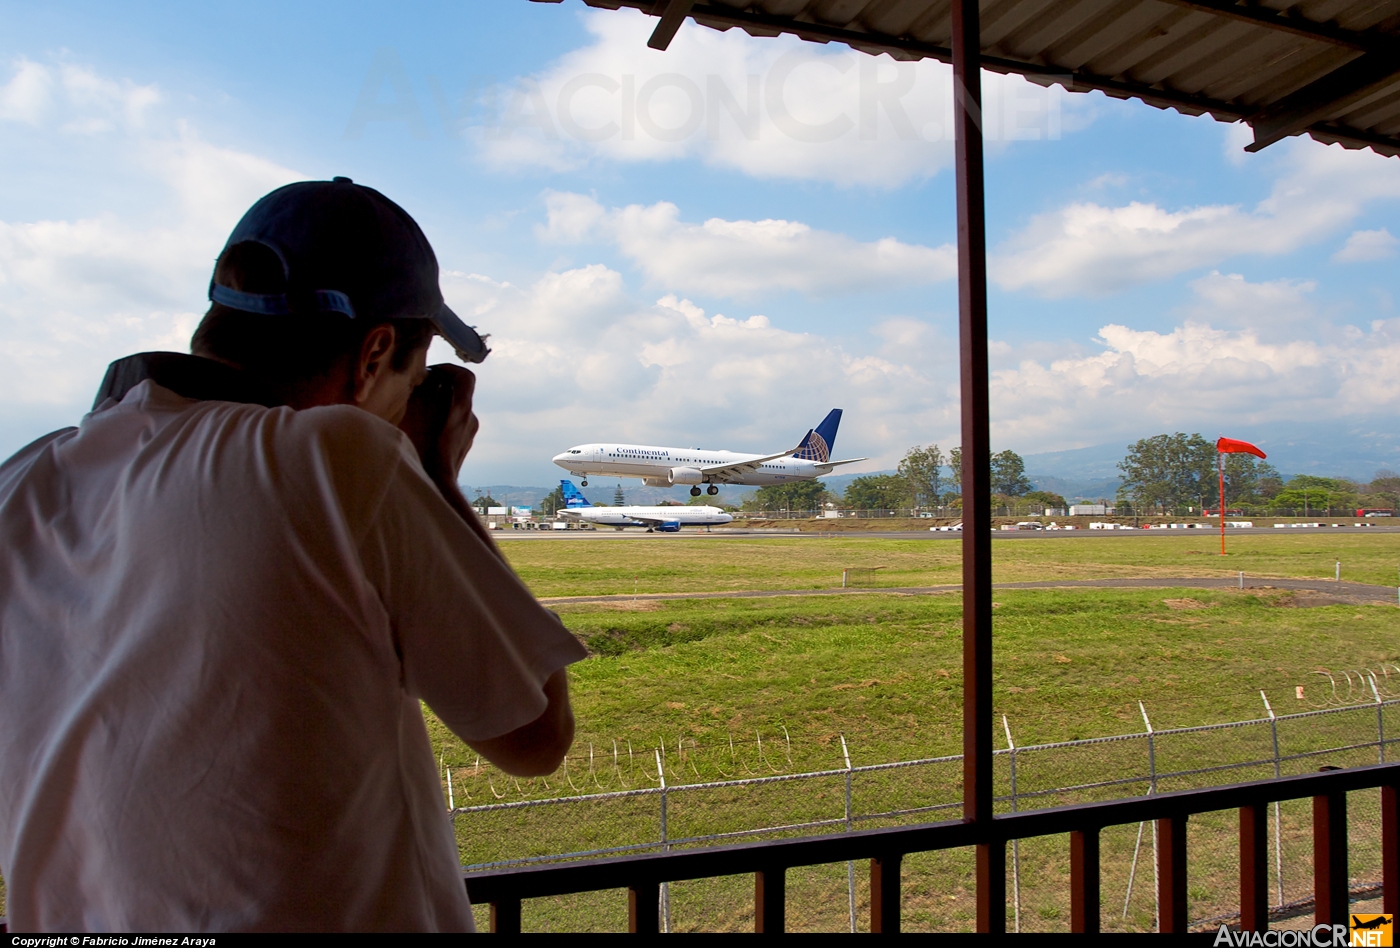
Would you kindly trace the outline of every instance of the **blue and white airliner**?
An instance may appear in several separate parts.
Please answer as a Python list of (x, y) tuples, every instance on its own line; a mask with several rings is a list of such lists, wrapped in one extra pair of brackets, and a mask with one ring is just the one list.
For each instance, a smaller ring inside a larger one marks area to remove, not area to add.
[(842, 409), (833, 409), (817, 427), (809, 431), (794, 449), (769, 455), (741, 454), (728, 451), (602, 443), (577, 445), (555, 456), (552, 461), (582, 479), (582, 486), (587, 486), (587, 476), (640, 477), (647, 486), (693, 485), (689, 494), (699, 497), (703, 483), (710, 495), (718, 494), (720, 484), (767, 486), (814, 479), (830, 473), (837, 466), (867, 460), (858, 458), (835, 461), (830, 460), (836, 434), (842, 415)]
[(561, 489), (567, 505), (556, 513), (565, 519), (615, 527), (618, 531), (627, 526), (639, 526), (661, 532), (679, 532), (681, 525), (709, 526), (732, 522), (732, 516), (719, 508), (711, 506), (640, 506), (594, 507), (570, 480), (561, 480)]

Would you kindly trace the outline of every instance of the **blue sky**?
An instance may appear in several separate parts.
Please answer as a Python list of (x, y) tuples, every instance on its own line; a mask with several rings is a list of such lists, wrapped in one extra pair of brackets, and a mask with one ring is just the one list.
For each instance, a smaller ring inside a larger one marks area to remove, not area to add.
[[(902, 65), (847, 50), (684, 27), (666, 54), (645, 48), (651, 18), (563, 4), (504, 1), (487, 4), (321, 5), (19, 5), (0, 6), (0, 327), (13, 368), (0, 381), (0, 455), (83, 414), (107, 361), (144, 348), (184, 348), (202, 309), (210, 265), (243, 208), (287, 180), (345, 174), (385, 192), (416, 216), (437, 248), (449, 300), (496, 341), (479, 383), (482, 435), (463, 475), (471, 483), (549, 483), (551, 455), (577, 441), (620, 439), (768, 451), (789, 445), (833, 406), (847, 409), (839, 452), (887, 469), (914, 443), (957, 443), (954, 231), (946, 67)], [(1174, 429), (1272, 440), (1336, 430), (1369, 442), (1362, 456), (1395, 462), (1400, 322), (1394, 311), (1400, 161), (1294, 139), (1246, 156), (1242, 128), (989, 75), (988, 193), (995, 444), (1028, 454), (1120, 442)]]

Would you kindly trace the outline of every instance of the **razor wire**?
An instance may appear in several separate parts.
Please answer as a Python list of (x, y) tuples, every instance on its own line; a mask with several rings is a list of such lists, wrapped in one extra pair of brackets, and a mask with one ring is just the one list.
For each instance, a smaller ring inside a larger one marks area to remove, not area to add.
[[(505, 800), (479, 759), (472, 767), (445, 768), (444, 792), (467, 872), (852, 830), (865, 825), (900, 825), (961, 816), (961, 754), (853, 766), (847, 735), (820, 750), (840, 752), (831, 766), (780, 774), (774, 763), (795, 766), (793, 740), (786, 730), (780, 739), (756, 734), (745, 758), (732, 738), (703, 744), (686, 736), (639, 754), (628, 742), (614, 742), (604, 755), (591, 744), (574, 768), (585, 789), (600, 786), (598, 760), (606, 760), (620, 783), (630, 777), (649, 785), (534, 799)], [(1385, 698), (1384, 673), (1368, 670), (1363, 683), (1371, 701), (1277, 715), (1261, 691), (1267, 717), (1159, 730), (1153, 729), (1143, 706), (1144, 732), (1017, 746), (1004, 719), (1007, 747), (993, 751), (997, 809), (1006, 812), (1160, 792), (1220, 785), (1227, 775), (1256, 770), (1261, 778), (1305, 771), (1319, 756), (1347, 766), (1384, 760), (1400, 732), (1385, 719), (1400, 713), (1400, 698)], [(1311, 873), (1299, 841), (1305, 816), (1274, 805), (1271, 903), (1275, 912), (1288, 909), (1287, 894), (1307, 891)], [(1044, 868), (1031, 868), (1032, 880), (1023, 881), (1027, 858), (1018, 842), (1013, 849), (1009, 880), (1018, 930), (1046, 923), (1021, 905), (1025, 892), (1035, 895)], [(1139, 825), (1123, 851), (1123, 920), (1131, 916), (1145, 827)], [(747, 771), (751, 776), (678, 782), (701, 773), (696, 761), (705, 752), (728, 757), (729, 773)], [(847, 863), (845, 878), (850, 931), (856, 929), (858, 896), (854, 863)], [(1354, 811), (1352, 821), (1365, 841), (1361, 827), (1379, 826), (1378, 808), (1368, 803)], [(1380, 869), (1367, 855), (1352, 874), (1359, 885)], [(471, 804), (468, 787), (486, 783), (495, 800)], [(672, 898), (668, 886), (661, 893), (662, 924), (671, 931)], [(580, 786), (566, 773), (562, 784)]]

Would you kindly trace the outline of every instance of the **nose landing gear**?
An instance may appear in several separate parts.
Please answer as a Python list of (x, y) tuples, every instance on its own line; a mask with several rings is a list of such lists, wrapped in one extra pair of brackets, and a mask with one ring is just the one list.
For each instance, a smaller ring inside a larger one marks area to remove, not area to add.
[(586, 478), (583, 478), (580, 483), (582, 487), (586, 487), (588, 486), (588, 482)]

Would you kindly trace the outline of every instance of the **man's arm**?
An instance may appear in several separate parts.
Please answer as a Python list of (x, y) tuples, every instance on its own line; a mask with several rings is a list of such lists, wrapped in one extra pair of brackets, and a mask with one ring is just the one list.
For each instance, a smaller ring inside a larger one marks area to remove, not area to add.
[(499, 737), (467, 742), (470, 747), (505, 772), (520, 777), (547, 776), (558, 768), (573, 741), (574, 719), (568, 694), (567, 669), (558, 669), (545, 683), (544, 692), (549, 703), (542, 715), (534, 721)]
[[(472, 409), (475, 381), (474, 373), (459, 367), (446, 364), (430, 367), (428, 379), (415, 389), (401, 427), (416, 447), (424, 469), (444, 500), (499, 559), (505, 560), (475, 510), (470, 506), (457, 484), (457, 475), (480, 425)], [(504, 772), (523, 777), (548, 775), (557, 769), (571, 745), (574, 732), (574, 719), (568, 693), (567, 670), (560, 668), (547, 679), (543, 689), (548, 705), (537, 719), (501, 736), (467, 743)]]

